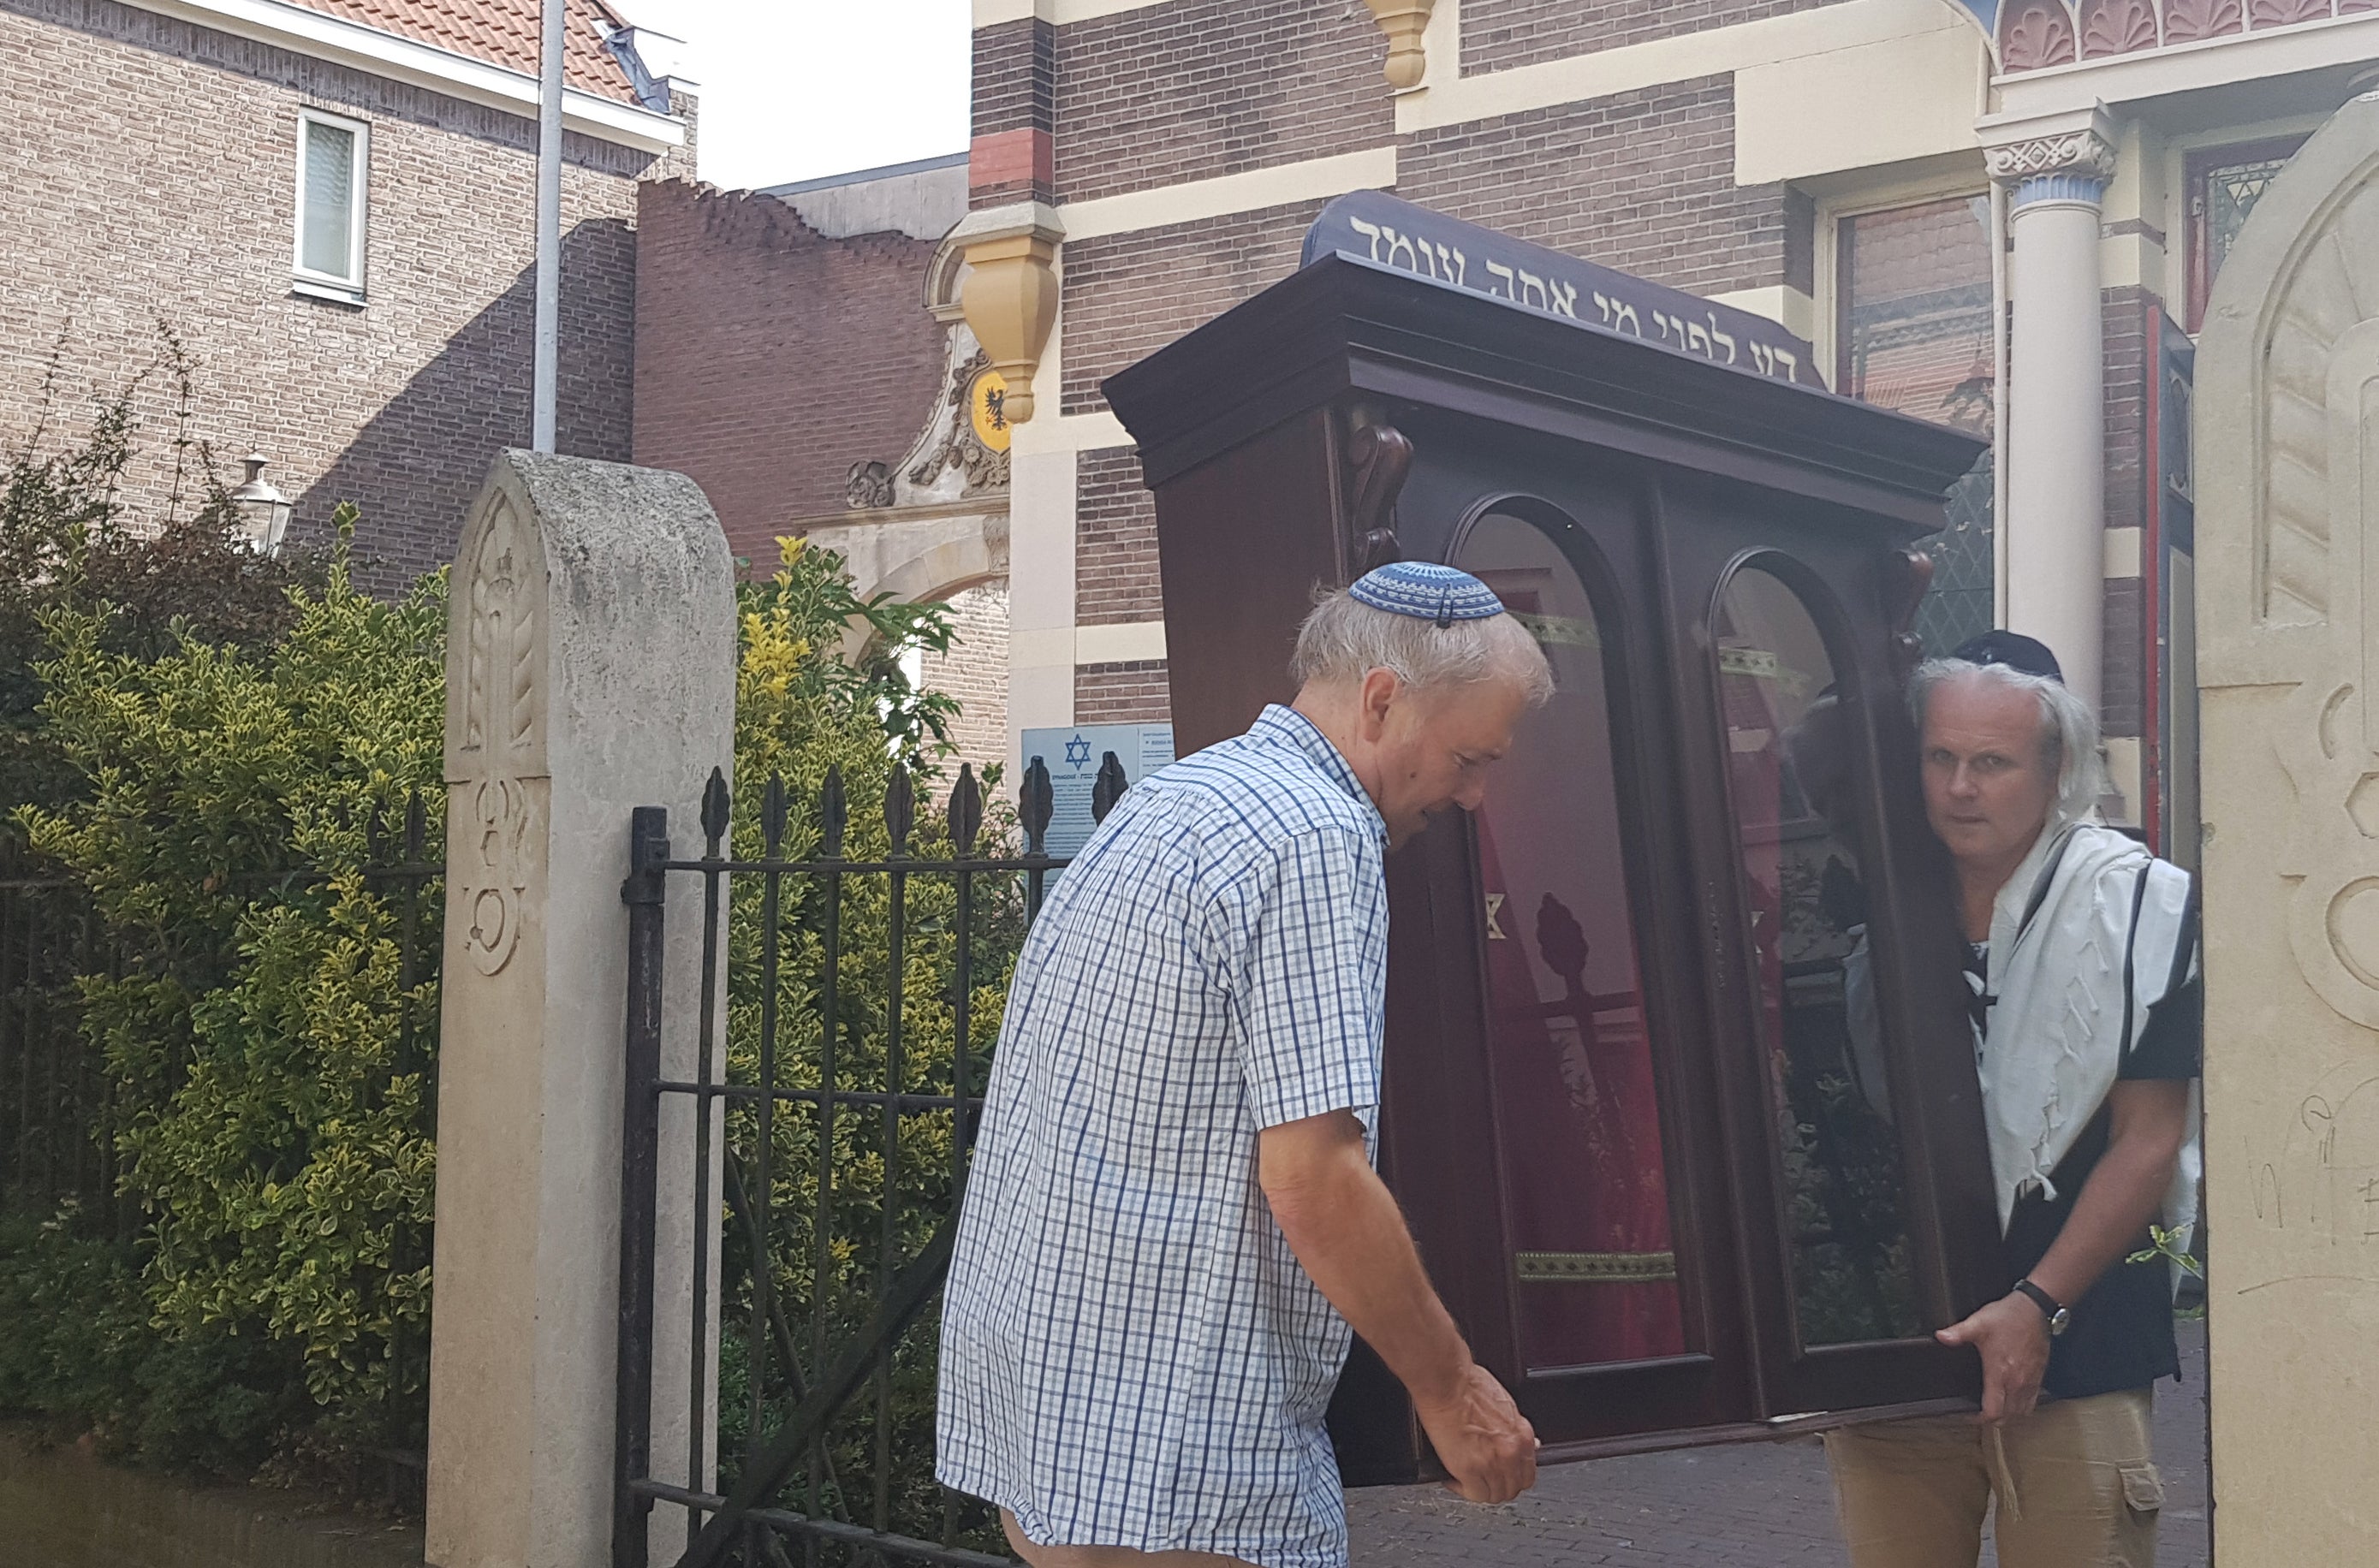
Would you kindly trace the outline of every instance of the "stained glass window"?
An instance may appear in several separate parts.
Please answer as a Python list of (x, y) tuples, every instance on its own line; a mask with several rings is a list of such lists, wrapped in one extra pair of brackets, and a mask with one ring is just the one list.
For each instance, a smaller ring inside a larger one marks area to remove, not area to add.
[(2228, 252), (2254, 205), (2302, 141), (2302, 137), (2216, 149), (2192, 155), (2189, 161), (2189, 328), (2193, 332), (2201, 327), (2207, 296)]

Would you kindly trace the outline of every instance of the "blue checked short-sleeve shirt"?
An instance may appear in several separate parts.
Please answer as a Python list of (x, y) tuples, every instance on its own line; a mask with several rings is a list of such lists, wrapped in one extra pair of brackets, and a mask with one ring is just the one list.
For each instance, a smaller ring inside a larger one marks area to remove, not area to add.
[(944, 1305), (936, 1471), (945, 1484), (1006, 1506), (1036, 1542), (1223, 1553), (1272, 1568), (1341, 1568), (1348, 1560), (1343, 1501), (1323, 1417), (1352, 1335), (1291, 1253), (1256, 1182), (1260, 1129), (1344, 1108), (1370, 1116), (1379, 1098), (1387, 934), (1383, 822), (1340, 754), (1303, 716), (1274, 706), (1248, 730), (1135, 785), (1067, 871), (1030, 933), (1010, 991)]

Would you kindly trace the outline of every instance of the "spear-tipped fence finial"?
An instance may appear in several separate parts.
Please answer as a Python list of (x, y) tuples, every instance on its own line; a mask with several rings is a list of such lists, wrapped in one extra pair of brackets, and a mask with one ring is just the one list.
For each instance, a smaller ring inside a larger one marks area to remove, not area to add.
[(820, 801), (820, 854), (822, 858), (834, 859), (842, 857), (848, 814), (844, 785), (839, 766), (829, 767), (822, 788)]
[(1093, 782), (1091, 811), (1095, 824), (1102, 824), (1129, 786), (1129, 781), (1117, 754), (1106, 750)]
[(762, 808), (762, 823), (764, 834), (764, 852), (767, 858), (776, 859), (781, 846), (788, 820), (788, 793), (781, 775), (772, 776), (765, 792)]
[(915, 812), (915, 791), (911, 777), (905, 766), (895, 764), (886, 793), (885, 814), (891, 854), (899, 856), (906, 853), (909, 838), (913, 827)]
[(948, 819), (955, 854), (961, 858), (971, 857), (973, 853), (983, 817), (983, 803), (980, 790), (970, 764), (963, 764), (948, 802)]
[(706, 858), (719, 858), (730, 826), (731, 804), (731, 796), (721, 767), (714, 766), (704, 792), (701, 819), (706, 837)]
[(1020, 811), (1026, 837), (1027, 854), (1038, 856), (1045, 854), (1045, 837), (1054, 813), (1054, 792), (1050, 776), (1043, 759), (1036, 755), (1030, 760), (1020, 793)]

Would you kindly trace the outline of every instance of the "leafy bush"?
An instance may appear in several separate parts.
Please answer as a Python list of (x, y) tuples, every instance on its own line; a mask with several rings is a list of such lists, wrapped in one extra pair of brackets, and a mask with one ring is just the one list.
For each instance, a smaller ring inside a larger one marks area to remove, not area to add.
[[(149, 1221), (136, 1259), (141, 1296), (158, 1345), (175, 1354), (140, 1357), (134, 1389), (92, 1404), (109, 1436), (152, 1457), (243, 1472), (274, 1453), (419, 1441), (433, 1169), (427, 1074), (435, 1018), (435, 983), (406, 983), (400, 939), (405, 894), (366, 874), (409, 795), (436, 789), (441, 763), (443, 590), (434, 578), (394, 605), (355, 590), (341, 550), (320, 590), (288, 589), (286, 633), (260, 650), (206, 641), (185, 621), (158, 656), (122, 651), (116, 608), (52, 605), (40, 619), (52, 653), (38, 664), (43, 740), (80, 781), (74, 797), (15, 814), (34, 849), (78, 874), (113, 940), (116, 964), (80, 981), (83, 1028), (112, 1086), (122, 1188)], [(435, 952), (438, 903), (417, 886), (419, 952)], [(170, 1414), (193, 1400), (209, 1409), (203, 1421)]]
[[(290, 623), (289, 587), (321, 583), (323, 561), (297, 551), (264, 558), (231, 537), (239, 518), (212, 447), (193, 434), (195, 363), (173, 331), (159, 323), (155, 361), (92, 411), (81, 439), (68, 442), (54, 403), (60, 359), (54, 355), (44, 380), (42, 418), (0, 458), (0, 802), (56, 801), (76, 790), (78, 775), (45, 742), (39, 664), (53, 652), (42, 621), (51, 611), (106, 612), (100, 635), (110, 651), (153, 658), (175, 645), (178, 628), (206, 644), (253, 648), (270, 645)], [(144, 456), (167, 468), (163, 506), (156, 515), (137, 515), (126, 501), (128, 477)], [(157, 451), (144, 447), (136, 404), (151, 381), (162, 380), (173, 412)]]

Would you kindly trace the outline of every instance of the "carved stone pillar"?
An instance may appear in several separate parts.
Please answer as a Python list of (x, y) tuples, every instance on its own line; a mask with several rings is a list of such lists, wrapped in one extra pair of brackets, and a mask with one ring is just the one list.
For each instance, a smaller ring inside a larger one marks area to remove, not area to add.
[(2228, 252), (2208, 299), (2194, 374), (2204, 845), (2209, 1319), (2216, 1562), (2338, 1564), (2370, 1559), (2379, 1429), (2370, 1418), (2371, 1390), (2379, 1386), (2379, 297), (2370, 268), (2379, 224), (2379, 93), (2349, 101), (2267, 187)]
[(2099, 257), (2101, 204), (2117, 159), (2111, 127), (2093, 114), (2039, 135), (1986, 148), (1992, 177), (2011, 187), (2013, 314), (2006, 430), (2008, 487), (2003, 510), (2007, 558), (2006, 624), (2049, 645), (2062, 666), (2068, 684), (2095, 707), (2101, 697), (2104, 582), (2104, 361)]
[(1065, 230), (1055, 210), (1044, 202), (1031, 201), (971, 213), (953, 232), (950, 242), (961, 247), (970, 271), (961, 289), (961, 305), (968, 324), (1005, 383), (1005, 416), (1011, 425), (1028, 422), (1035, 411), (1032, 382), (1057, 317), (1060, 298), (1055, 261)]
[[(501, 453), (465, 525), (452, 581), (445, 746), (449, 802), (426, 1556), (440, 1568), (579, 1568), (610, 1562), (627, 926), (622, 893), (634, 807), (666, 805), (681, 839), (698, 839), (699, 797), (711, 769), (731, 760), (735, 647), (733, 567), (720, 525), (697, 486), (675, 473), (513, 450)], [(657, 1232), (654, 1453), (665, 1462), (686, 1453), (694, 1224), (691, 1191), (665, 1190)], [(677, 878), (669, 900), (663, 1074), (692, 1078), (701, 1009), (699, 879)], [(689, 1110), (663, 1122), (660, 1168), (692, 1182), (693, 1117)]]

